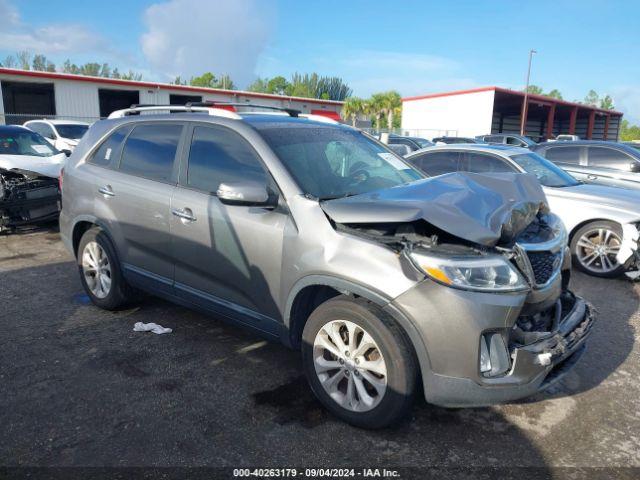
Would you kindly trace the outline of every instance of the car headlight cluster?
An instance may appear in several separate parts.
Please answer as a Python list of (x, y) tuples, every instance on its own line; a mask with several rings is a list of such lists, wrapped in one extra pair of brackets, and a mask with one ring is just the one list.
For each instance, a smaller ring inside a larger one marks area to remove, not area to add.
[(441, 257), (413, 251), (409, 256), (417, 267), (432, 279), (447, 286), (469, 290), (497, 292), (516, 291), (528, 289), (528, 284), (514, 266), (505, 259), (499, 256), (493, 256), (483, 257), (479, 256)]

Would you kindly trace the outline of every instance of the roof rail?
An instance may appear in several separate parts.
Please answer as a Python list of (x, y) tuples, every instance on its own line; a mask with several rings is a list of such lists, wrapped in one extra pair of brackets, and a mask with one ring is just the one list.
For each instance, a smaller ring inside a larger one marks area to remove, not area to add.
[(185, 106), (197, 106), (201, 107), (205, 106), (214, 107), (219, 106), (242, 107), (259, 108), (263, 109), (279, 111), (287, 113), (291, 117), (298, 117), (302, 112), (296, 109), (281, 107), (266, 105), (259, 105), (248, 103), (219, 102), (213, 101), (205, 101), (203, 102), (188, 102)]
[(109, 119), (122, 118), (126, 116), (139, 114), (143, 112), (164, 111), (189, 112), (204, 112), (210, 115), (233, 119), (241, 119), (240, 116), (233, 112), (213, 106), (193, 106), (188, 104), (184, 105), (143, 105), (133, 104), (130, 108), (113, 111), (108, 117)]

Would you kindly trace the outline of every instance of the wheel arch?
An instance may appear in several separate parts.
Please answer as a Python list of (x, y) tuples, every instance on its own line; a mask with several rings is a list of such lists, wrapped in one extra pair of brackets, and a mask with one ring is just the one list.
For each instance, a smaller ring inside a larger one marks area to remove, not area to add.
[(591, 223), (600, 222), (608, 222), (615, 223), (622, 227), (622, 224), (618, 221), (606, 218), (592, 218), (590, 219), (584, 220), (579, 223), (575, 225), (569, 233), (568, 238), (568, 243), (571, 244), (573, 238), (578, 231), (585, 226)]
[[(312, 275), (300, 279), (294, 286), (290, 293), (285, 307), (284, 324), (286, 333), (283, 337), (283, 341), (290, 347), (296, 349), (300, 347), (302, 332), (309, 316), (315, 308), (325, 301), (342, 294), (362, 297), (377, 305), (393, 318), (402, 330), (417, 359), (423, 377), (428, 376), (431, 372), (429, 356), (422, 336), (413, 322), (390, 302), (393, 300), (380, 293), (348, 280), (337, 277), (318, 275)], [(326, 297), (322, 298), (323, 293), (317, 293), (322, 291)], [(316, 301), (309, 301), (313, 297)]]
[(99, 227), (109, 239), (114, 247), (115, 249), (115, 243), (112, 236), (109, 231), (102, 222), (95, 217), (91, 216), (82, 216), (75, 219), (71, 232), (71, 244), (74, 256), (77, 257), (77, 252), (80, 241), (85, 232), (94, 227)]

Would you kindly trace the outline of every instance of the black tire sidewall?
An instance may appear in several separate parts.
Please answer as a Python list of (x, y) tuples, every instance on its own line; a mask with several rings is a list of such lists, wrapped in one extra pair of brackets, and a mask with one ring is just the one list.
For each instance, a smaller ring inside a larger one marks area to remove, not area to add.
[[(125, 292), (125, 284), (117, 254), (113, 245), (109, 238), (104, 231), (99, 228), (91, 228), (84, 233), (78, 245), (77, 262), (81, 280), (83, 287), (93, 304), (101, 308), (111, 310), (117, 309), (125, 304), (127, 299)], [(96, 297), (91, 291), (86, 282), (82, 265), (82, 255), (87, 244), (94, 240), (104, 251), (107, 256), (111, 270), (111, 288), (108, 295), (103, 298)]]
[[(407, 413), (413, 400), (416, 378), (416, 369), (413, 353), (400, 329), (389, 316), (375, 305), (365, 302), (358, 302), (348, 298), (330, 300), (316, 309), (309, 318), (304, 328), (302, 340), (302, 353), (304, 370), (313, 391), (326, 408), (335, 415), (353, 425), (364, 428), (381, 428), (394, 423)], [(387, 370), (387, 389), (381, 402), (372, 410), (365, 412), (352, 412), (338, 405), (325, 391), (316, 374), (313, 357), (313, 342), (318, 331), (327, 323), (334, 320), (348, 320), (360, 326), (375, 340), (384, 358)]]
[(615, 232), (622, 238), (623, 234), (621, 225), (615, 222), (607, 221), (596, 221), (588, 223), (575, 232), (571, 240), (570, 248), (573, 264), (581, 271), (592, 276), (604, 278), (614, 278), (620, 276), (626, 269), (626, 265), (620, 265), (614, 270), (605, 273), (595, 272), (588, 269), (581, 264), (577, 257), (577, 243), (579, 240), (586, 232), (595, 228), (604, 228)]

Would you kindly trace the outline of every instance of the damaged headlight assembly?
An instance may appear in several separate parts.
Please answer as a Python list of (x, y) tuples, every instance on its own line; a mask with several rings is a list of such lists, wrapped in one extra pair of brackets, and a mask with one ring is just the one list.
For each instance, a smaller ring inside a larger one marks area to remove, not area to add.
[(455, 288), (467, 290), (486, 292), (511, 292), (527, 290), (529, 286), (527, 282), (511, 263), (499, 256), (477, 256), (443, 257), (416, 251), (412, 251), (409, 255), (415, 266), (432, 279), (439, 283)]

